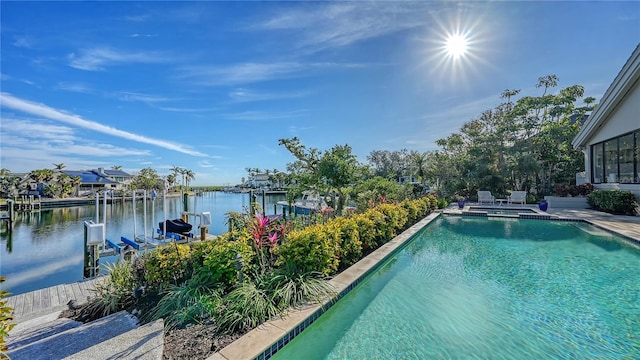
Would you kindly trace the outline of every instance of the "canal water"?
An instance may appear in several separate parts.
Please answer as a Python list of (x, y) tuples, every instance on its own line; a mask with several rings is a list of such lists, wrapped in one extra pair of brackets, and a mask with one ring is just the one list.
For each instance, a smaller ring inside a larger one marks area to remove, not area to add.
[[(60, 284), (83, 280), (83, 247), (84, 221), (91, 220), (95, 221), (96, 205), (88, 205), (42, 210), (41, 212), (17, 214), (17, 219), (11, 232), (4, 227), (0, 228), (0, 274), (7, 277), (7, 281), (0, 286), (15, 295)], [(227, 230), (226, 214), (230, 211), (240, 212), (249, 206), (250, 195), (245, 193), (206, 192), (199, 196), (189, 196), (189, 211), (198, 213), (206, 211), (211, 213), (212, 223), (208, 230), (210, 234), (219, 235)], [(121, 235), (133, 239), (134, 229), (133, 206), (131, 201), (107, 204), (106, 213), (106, 234), (108, 239), (119, 242)], [(167, 197), (164, 210), (162, 198), (158, 197), (154, 202), (147, 201), (147, 232), (149, 236), (156, 231), (159, 222), (163, 221), (165, 209), (167, 219), (181, 218), (184, 203), (180, 197)], [(136, 203), (136, 234), (140, 236), (144, 231), (143, 202), (139, 199)], [(285, 199), (285, 195), (267, 195), (264, 199), (266, 214), (274, 214), (276, 202)], [(100, 258), (100, 264), (115, 262), (118, 256)], [(195, 235), (199, 235), (198, 229), (199, 221), (191, 217), (190, 222), (193, 226)], [(99, 221), (103, 220), (103, 204), (100, 202)], [(260, 194), (255, 200), (260, 204), (264, 201)], [(151, 219), (153, 210), (156, 219)]]

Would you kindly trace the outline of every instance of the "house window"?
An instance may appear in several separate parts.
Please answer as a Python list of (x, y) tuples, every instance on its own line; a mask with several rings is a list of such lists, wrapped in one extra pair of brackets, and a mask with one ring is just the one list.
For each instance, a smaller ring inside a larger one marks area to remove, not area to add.
[(604, 158), (603, 143), (592, 146), (593, 151), (592, 155), (593, 163), (593, 176), (592, 183), (596, 184), (603, 183), (604, 175)]
[(604, 149), (605, 171), (605, 175), (604, 182), (609, 183), (616, 183), (618, 176), (618, 146), (617, 148), (618, 138), (604, 142)]
[(640, 183), (640, 129), (591, 146), (592, 154), (592, 183), (596, 184), (601, 183)]
[(635, 179), (634, 178), (634, 134), (632, 133), (623, 136), (619, 138), (619, 152), (618, 156), (619, 160), (619, 183), (633, 183)]

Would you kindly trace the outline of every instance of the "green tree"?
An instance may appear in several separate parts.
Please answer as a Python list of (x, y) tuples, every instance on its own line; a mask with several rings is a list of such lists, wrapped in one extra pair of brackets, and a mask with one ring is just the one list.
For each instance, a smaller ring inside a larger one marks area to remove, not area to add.
[(285, 147), (297, 160), (288, 167), (300, 182), (301, 184), (321, 190), (327, 193), (334, 191), (338, 193), (338, 197), (337, 201), (332, 201), (336, 207), (336, 211), (339, 215), (344, 207), (346, 195), (345, 187), (353, 184), (362, 172), (362, 167), (358, 162), (349, 145), (337, 145), (323, 153), (314, 148), (306, 148), (297, 137), (287, 139), (280, 139), (278, 144)]
[(184, 174), (186, 185), (187, 191), (189, 191), (189, 185), (191, 181), (195, 179), (195, 174), (192, 170), (184, 169)]
[(60, 187), (58, 184), (54, 183), (49, 183), (45, 185), (43, 192), (45, 196), (53, 198), (57, 198), (60, 191)]
[(79, 187), (82, 183), (82, 180), (80, 176), (74, 176), (72, 177), (71, 178), (71, 183), (72, 185), (75, 189), (75, 196), (79, 196)]
[(525, 96), (514, 102), (513, 97), (519, 94), (519, 90), (506, 90), (500, 95), (504, 102), (492, 109), (484, 112), (477, 118), (465, 123), (458, 132), (436, 142), (443, 149), (433, 154), (427, 172), (430, 177), (437, 176), (447, 194), (459, 193), (472, 194), (479, 190), (489, 190), (502, 196), (509, 190), (525, 190), (543, 195), (550, 192), (554, 182), (574, 182), (575, 173), (582, 170), (582, 154), (572, 148), (570, 142), (579, 129), (586, 114), (594, 108), (594, 97), (585, 97), (583, 106), (576, 106), (577, 101), (584, 96), (584, 87), (577, 85), (569, 86), (554, 94), (552, 90), (559, 83), (556, 75), (539, 77), (536, 87), (542, 89), (541, 96)]
[(156, 189), (162, 187), (162, 181), (155, 170), (151, 168), (143, 168), (134, 178), (130, 186), (133, 189), (140, 189), (149, 190)]

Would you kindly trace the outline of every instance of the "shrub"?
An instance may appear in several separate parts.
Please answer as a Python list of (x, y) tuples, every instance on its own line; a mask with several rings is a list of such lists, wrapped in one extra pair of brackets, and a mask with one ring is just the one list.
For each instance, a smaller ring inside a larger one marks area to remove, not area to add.
[(358, 225), (354, 219), (341, 218), (334, 218), (330, 223), (335, 225), (340, 231), (340, 235), (339, 242), (341, 251), (340, 256), (340, 268), (345, 269), (362, 258), (362, 244), (358, 229)]
[(392, 227), (390, 235), (385, 242), (387, 242), (397, 235), (398, 231), (404, 229), (407, 222), (408, 211), (402, 207), (397, 205), (387, 204), (381, 204), (377, 206), (377, 209), (384, 213), (387, 219), (388, 225)]
[(171, 285), (179, 285), (192, 274), (192, 265), (190, 259), (190, 251), (191, 247), (187, 245), (173, 243), (159, 248), (152, 251), (145, 256), (145, 266), (146, 268), (145, 279), (150, 287), (161, 289), (167, 288)]
[(235, 267), (236, 260), (236, 256), (240, 255), (245, 266), (244, 269), (248, 269), (248, 265), (252, 262), (254, 252), (248, 242), (239, 240), (235, 241), (226, 241), (223, 236), (210, 242), (208, 246), (201, 271), (207, 274), (208, 278), (214, 283), (216, 287), (220, 287), (225, 290), (230, 288), (236, 282), (238, 271)]
[(413, 224), (418, 221), (421, 217), (421, 208), (419, 204), (418, 200), (403, 200), (400, 204), (407, 212), (407, 224)]
[(389, 223), (385, 214), (381, 210), (376, 207), (371, 209), (367, 210), (363, 215), (372, 221), (374, 228), (373, 232), (374, 238), (373, 239), (377, 247), (378, 247), (385, 243), (394, 236), (394, 232), (392, 224)]
[(316, 271), (326, 275), (334, 273), (338, 269), (340, 248), (338, 242), (328, 234), (326, 227), (321, 224), (316, 224), (301, 230), (297, 230), (290, 232), (285, 241), (278, 248), (276, 252), (279, 258), (275, 264), (279, 266), (292, 266), (303, 273), (312, 272)]
[(596, 190), (587, 196), (587, 201), (590, 206), (595, 209), (601, 211), (616, 214), (635, 215), (638, 204), (634, 194), (629, 191), (613, 190)]
[(579, 185), (559, 184), (554, 184), (554, 193), (558, 196), (562, 197), (573, 196), (571, 197), (580, 196), (584, 196), (588, 195), (594, 191), (593, 185), (589, 183)]
[(359, 215), (354, 215), (351, 219), (357, 227), (360, 241), (364, 250), (374, 249), (378, 247), (376, 240), (376, 227), (374, 221), (364, 214), (357, 214)]

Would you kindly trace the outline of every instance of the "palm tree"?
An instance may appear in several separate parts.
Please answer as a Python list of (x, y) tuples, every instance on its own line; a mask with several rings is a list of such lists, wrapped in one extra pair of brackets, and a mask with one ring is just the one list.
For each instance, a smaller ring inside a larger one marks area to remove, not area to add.
[(181, 190), (184, 185), (184, 169), (174, 165), (172, 168), (172, 171), (175, 176), (181, 175), (182, 179), (181, 188)]
[(411, 160), (417, 171), (417, 175), (421, 180), (422, 188), (425, 189), (425, 173), (424, 169), (426, 164), (427, 153), (420, 153), (416, 151), (411, 151), (410, 156)]
[(73, 176), (71, 179), (71, 183), (73, 187), (74, 187), (76, 191), (74, 192), (76, 193), (75, 196), (79, 196), (79, 186), (81, 185), (82, 181), (81, 177), (79, 176)]
[(169, 187), (173, 187), (175, 185), (176, 181), (176, 175), (172, 173), (173, 174), (169, 174), (166, 176), (166, 180), (167, 182)]
[(44, 188), (44, 195), (52, 198), (56, 198), (59, 191), (60, 191), (60, 187), (59, 185), (54, 183), (49, 183), (51, 184), (47, 184)]
[(58, 163), (60, 164), (53, 163), (54, 167), (55, 165), (55, 170), (61, 170), (65, 167), (64, 163)]
[(110, 168), (113, 170), (122, 170), (122, 166), (120, 165), (114, 165)]
[(189, 186), (190, 180), (194, 180), (195, 178), (195, 173), (191, 170), (184, 169), (184, 174), (186, 182), (187, 192), (189, 188)]

